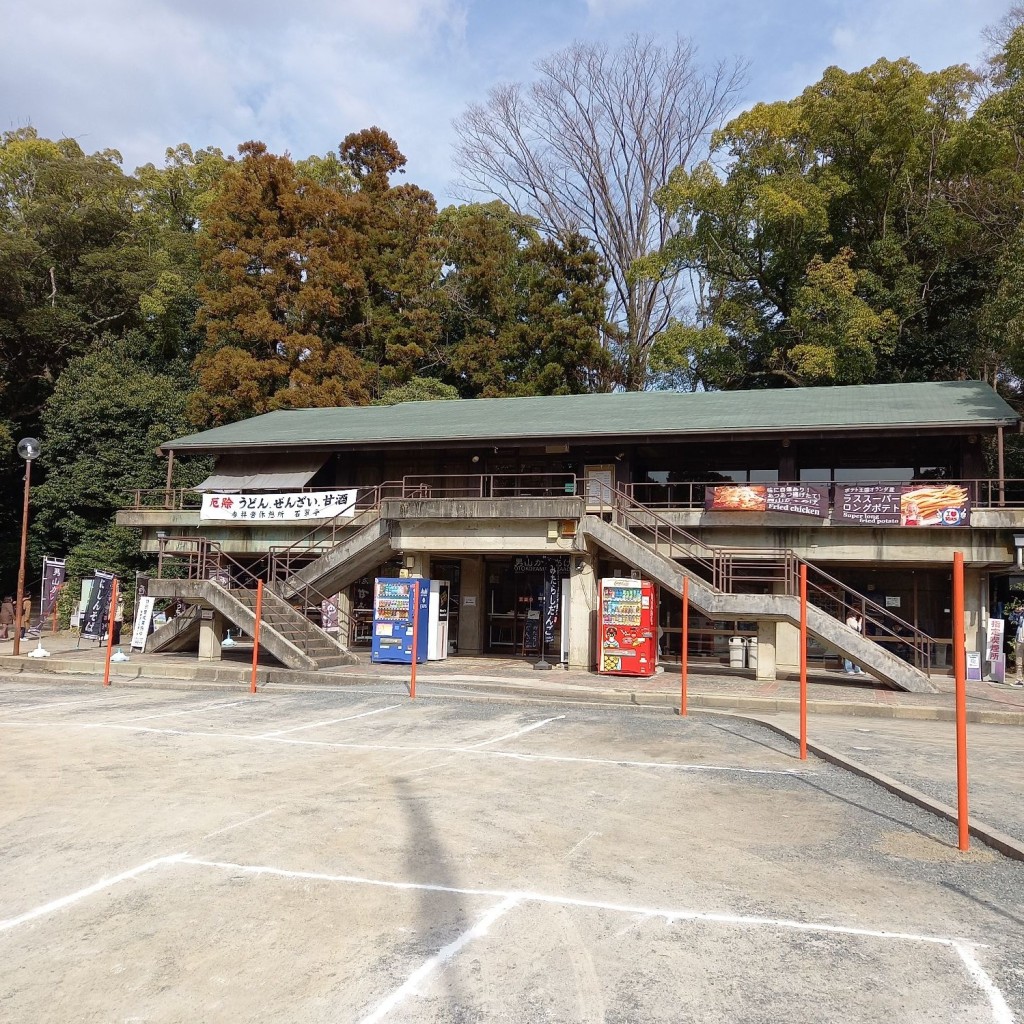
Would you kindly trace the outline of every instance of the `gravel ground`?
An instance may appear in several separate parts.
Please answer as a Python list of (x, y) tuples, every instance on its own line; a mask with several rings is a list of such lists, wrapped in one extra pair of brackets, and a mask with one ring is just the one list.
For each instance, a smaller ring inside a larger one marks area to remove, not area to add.
[[(953, 723), (828, 715), (814, 717), (807, 725), (810, 738), (955, 808), (957, 802), (955, 727)], [(1024, 731), (1018, 726), (968, 724), (968, 799), (970, 815), (1024, 842), (1024, 774), (1020, 771)], [(780, 714), (772, 718), (793, 731), (798, 729), (797, 716)]]
[(0, 684), (0, 1015), (6, 1021), (713, 1021), (1008, 1021), (1024, 1018), (1024, 867), (981, 847), (960, 855), (952, 828), (866, 782), (816, 760), (800, 763), (788, 742), (755, 723), (637, 709), (443, 697), (422, 689), (415, 704), (385, 687), (316, 693), (221, 694)]

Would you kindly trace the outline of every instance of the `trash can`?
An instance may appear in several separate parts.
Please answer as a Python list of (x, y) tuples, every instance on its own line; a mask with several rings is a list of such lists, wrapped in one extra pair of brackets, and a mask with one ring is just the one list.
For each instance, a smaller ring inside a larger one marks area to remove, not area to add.
[(731, 668), (743, 668), (745, 664), (745, 642), (742, 637), (734, 636), (729, 639), (729, 664)]
[(747, 666), (752, 669), (757, 670), (758, 646), (758, 641), (756, 637), (752, 637), (747, 640)]

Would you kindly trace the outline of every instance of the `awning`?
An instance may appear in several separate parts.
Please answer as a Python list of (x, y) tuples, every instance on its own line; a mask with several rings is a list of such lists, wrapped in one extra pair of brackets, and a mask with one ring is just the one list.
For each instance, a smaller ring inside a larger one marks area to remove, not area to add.
[(254, 456), (222, 458), (218, 460), (215, 472), (195, 488), (200, 491), (221, 491), (234, 492), (254, 490), (275, 491), (295, 490), (306, 485), (327, 460), (328, 455), (322, 454), (301, 454), (285, 457)]

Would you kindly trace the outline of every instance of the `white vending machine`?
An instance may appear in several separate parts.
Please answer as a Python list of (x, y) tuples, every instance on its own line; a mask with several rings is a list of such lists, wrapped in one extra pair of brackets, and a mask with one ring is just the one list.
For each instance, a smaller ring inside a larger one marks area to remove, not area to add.
[(448, 656), (448, 623), (450, 584), (448, 580), (429, 580), (428, 632), (427, 655), (428, 661), (446, 660)]

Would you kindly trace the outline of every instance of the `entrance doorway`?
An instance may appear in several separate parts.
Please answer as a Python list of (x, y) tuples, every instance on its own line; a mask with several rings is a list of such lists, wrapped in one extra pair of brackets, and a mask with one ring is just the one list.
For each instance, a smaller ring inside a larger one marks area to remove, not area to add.
[(515, 572), (510, 562), (487, 564), (487, 605), (486, 652), (520, 656), (539, 652), (544, 575), (541, 570)]

